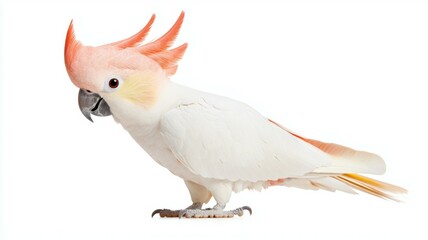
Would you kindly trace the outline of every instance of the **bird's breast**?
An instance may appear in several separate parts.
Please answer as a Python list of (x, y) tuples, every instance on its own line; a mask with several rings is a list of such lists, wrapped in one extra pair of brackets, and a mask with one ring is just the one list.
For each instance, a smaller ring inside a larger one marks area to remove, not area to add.
[(189, 181), (200, 182), (200, 176), (195, 175), (184, 166), (180, 162), (167, 145), (163, 140), (158, 128), (155, 124), (154, 126), (132, 126), (124, 127), (130, 134), (135, 141), (150, 155), (153, 160), (162, 166), (166, 168), (175, 175)]

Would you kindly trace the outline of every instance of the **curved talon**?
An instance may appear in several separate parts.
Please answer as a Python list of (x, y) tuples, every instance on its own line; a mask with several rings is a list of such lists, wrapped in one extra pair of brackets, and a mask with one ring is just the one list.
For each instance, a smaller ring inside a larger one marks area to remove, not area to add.
[(251, 216), (252, 214), (252, 209), (248, 206), (244, 206), (240, 209), (245, 210), (247, 210), (250, 214)]
[(178, 218), (181, 219), (186, 213), (187, 212), (185, 208), (184, 210), (179, 211)]
[(153, 211), (151, 215), (152, 219), (156, 214), (159, 214), (165, 209), (157, 209)]

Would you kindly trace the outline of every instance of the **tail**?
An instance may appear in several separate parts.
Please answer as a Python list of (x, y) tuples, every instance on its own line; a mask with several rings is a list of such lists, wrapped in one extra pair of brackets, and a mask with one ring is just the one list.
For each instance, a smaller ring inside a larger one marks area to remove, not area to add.
[(269, 181), (268, 186), (281, 185), (289, 187), (295, 187), (310, 190), (317, 190), (321, 189), (333, 192), (337, 190), (348, 193), (357, 194), (354, 190), (358, 190), (383, 199), (394, 200), (392, 201), (401, 202), (396, 195), (407, 193), (407, 190), (398, 186), (383, 182), (357, 174), (352, 173), (340, 174), (323, 174), (315, 173), (302, 178), (291, 178), (281, 179), (277, 181)]
[(291, 178), (281, 181), (282, 185), (299, 188), (316, 190), (321, 189), (331, 191), (339, 190), (350, 193), (354, 193), (353, 188), (381, 198), (396, 201), (401, 201), (394, 195), (407, 193), (406, 189), (357, 174), (355, 173), (383, 174), (386, 169), (385, 163), (381, 157), (375, 154), (363, 151), (358, 151), (347, 147), (332, 143), (326, 143), (316, 140), (305, 138), (290, 131), (272, 120), (269, 121), (301, 140), (317, 148), (330, 156), (332, 163), (330, 166), (326, 166), (316, 169), (305, 177), (301, 178)]
[(399, 194), (403, 194), (407, 193), (407, 190), (398, 186), (376, 180), (371, 178), (356, 174), (348, 173), (332, 177), (354, 188), (380, 198), (387, 199), (395, 201), (401, 201), (394, 195)]

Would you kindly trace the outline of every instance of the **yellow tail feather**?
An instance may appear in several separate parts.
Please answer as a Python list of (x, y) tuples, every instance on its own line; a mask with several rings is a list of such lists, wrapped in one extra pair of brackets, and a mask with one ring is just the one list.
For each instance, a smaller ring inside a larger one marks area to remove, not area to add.
[(403, 194), (407, 193), (407, 190), (403, 188), (387, 183), (383, 182), (370, 178), (357, 174), (348, 173), (333, 177), (338, 180), (354, 188), (367, 193), (384, 199), (388, 199), (396, 201), (401, 201), (394, 196), (390, 194)]

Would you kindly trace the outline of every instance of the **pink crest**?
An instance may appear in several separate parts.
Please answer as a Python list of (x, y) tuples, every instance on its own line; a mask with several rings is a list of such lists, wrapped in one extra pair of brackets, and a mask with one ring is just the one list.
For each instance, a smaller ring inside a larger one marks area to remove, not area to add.
[[(144, 28), (134, 35), (126, 39), (105, 45), (103, 46), (113, 46), (121, 49), (132, 48), (136, 50), (140, 53), (148, 57), (158, 63), (161, 68), (169, 75), (174, 75), (178, 67), (177, 63), (183, 56), (187, 47), (187, 42), (173, 49), (169, 49), (172, 45), (178, 34), (184, 19), (184, 12), (182, 12), (176, 22), (166, 34), (154, 41), (143, 45), (142, 42), (147, 35), (155, 19), (154, 13)], [(76, 40), (73, 27), (73, 22), (71, 21), (66, 37), (64, 55), (66, 68), (70, 76), (71, 70), (72, 72), (71, 66), (75, 58), (76, 54), (83, 46), (80, 42)]]

